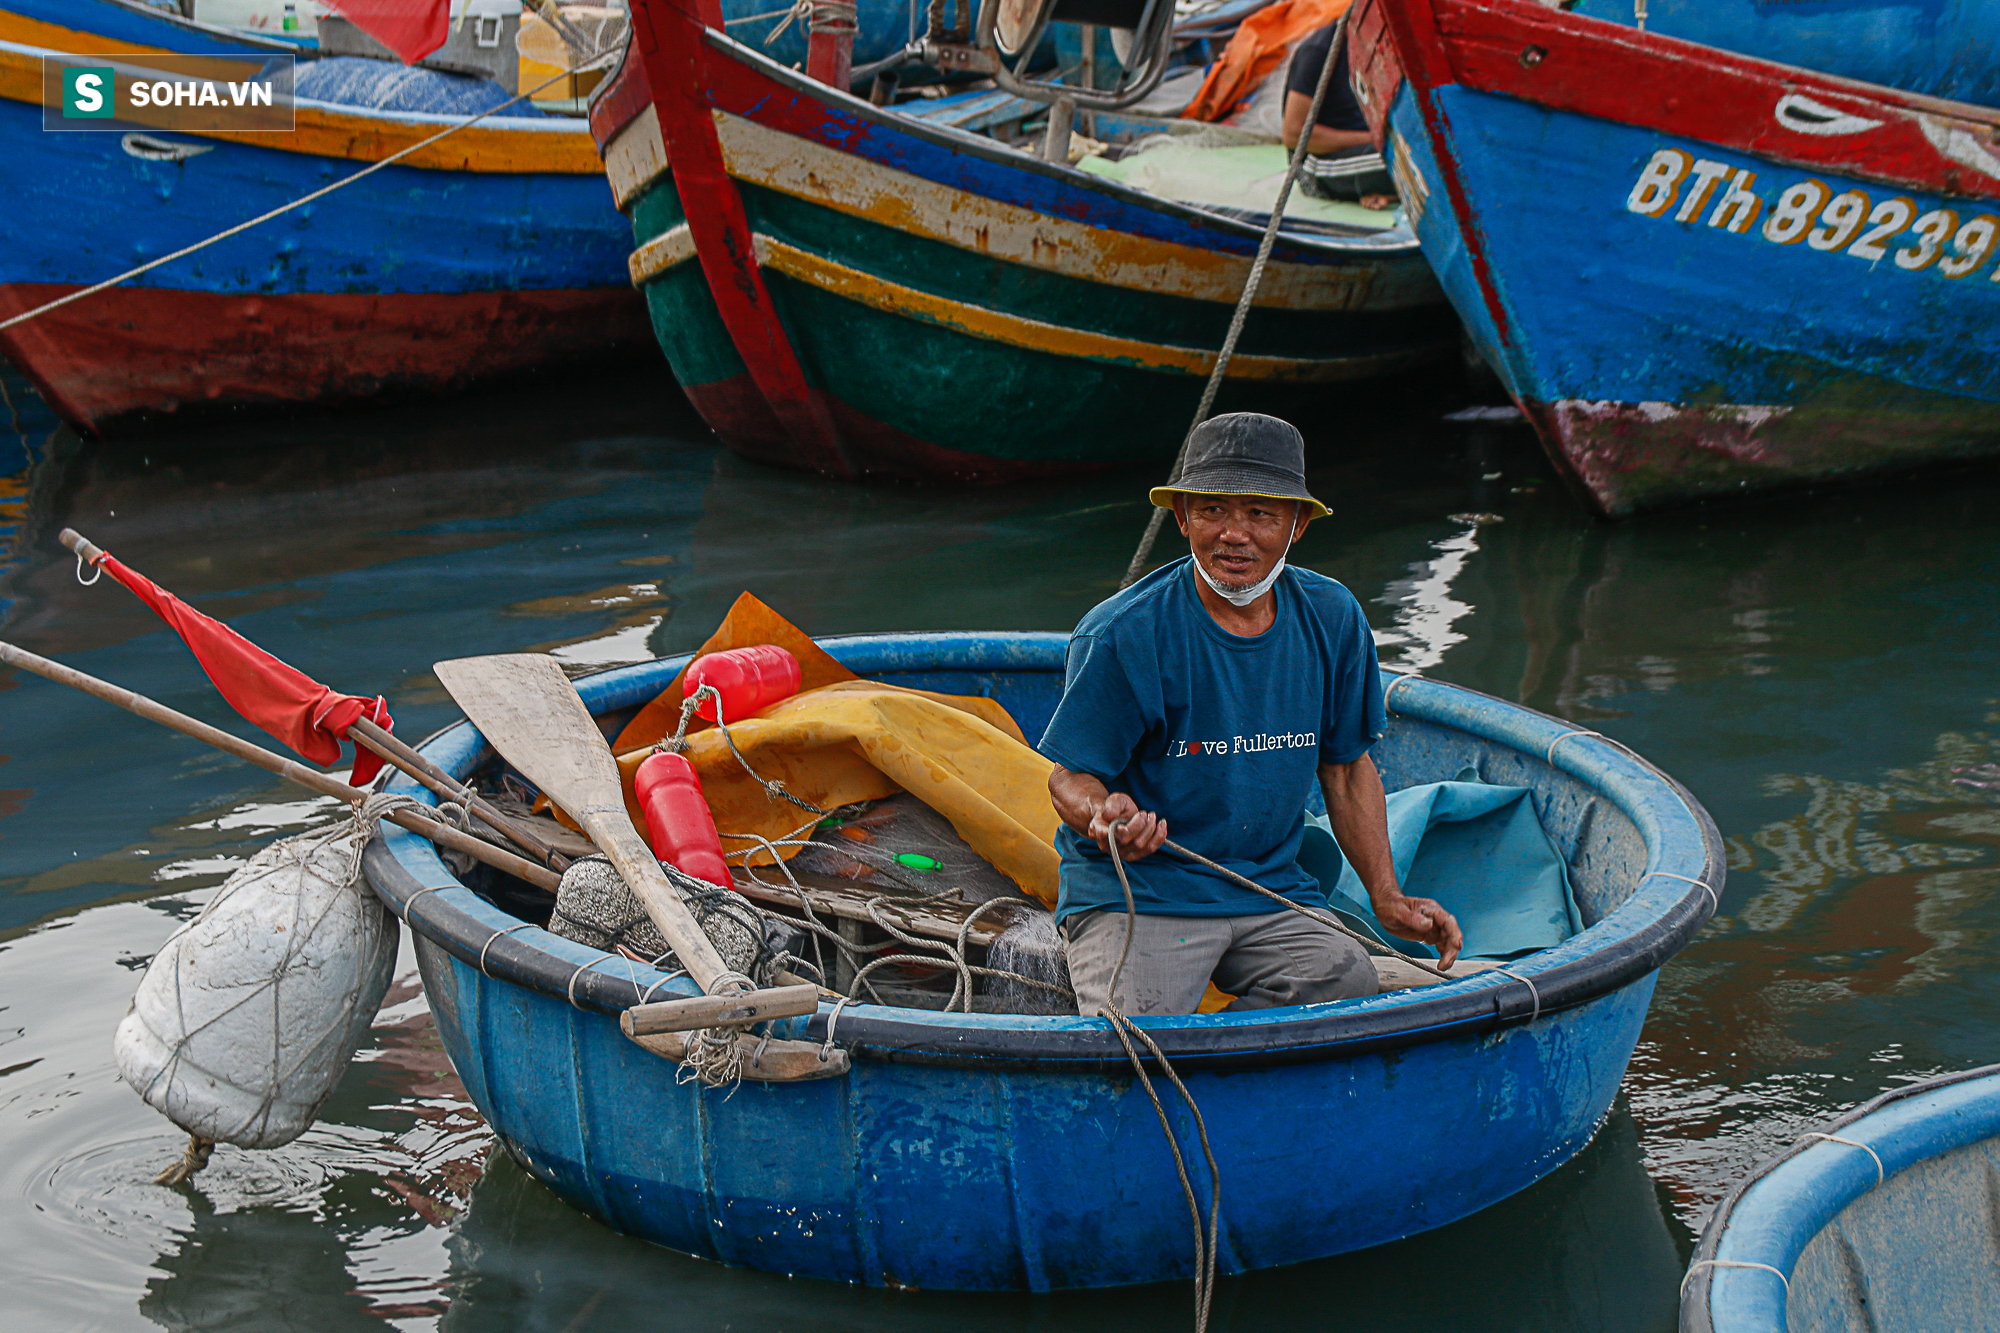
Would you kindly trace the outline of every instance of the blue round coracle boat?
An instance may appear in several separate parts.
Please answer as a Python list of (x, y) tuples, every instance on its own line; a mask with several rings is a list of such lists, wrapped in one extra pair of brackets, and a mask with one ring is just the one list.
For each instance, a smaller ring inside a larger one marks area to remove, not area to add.
[(1786, 1330), (1896, 1330), (1900, 1333), (1948, 1333), (2000, 1329), (2000, 1064), (1898, 1087), (1801, 1139), (1790, 1151), (1760, 1166), (1719, 1204), (1705, 1228), (1682, 1291), (1681, 1326), (1685, 1333), (1782, 1333)]
[[(970, 1290), (1053, 1290), (1183, 1279), (1194, 1271), (1187, 1203), (1153, 1109), (1106, 1020), (847, 1005), (835, 1030), (852, 1063), (845, 1077), (706, 1092), (621, 1033), (616, 1016), (651, 988), (693, 994), (691, 984), (525, 925), (458, 882), (423, 840), (387, 827), (365, 860), (372, 886), (412, 928), (435, 1022), (454, 1067), (509, 1152), (565, 1199), (622, 1231), (729, 1264), (871, 1285)], [(1530, 788), (1541, 823), (1566, 862), (1585, 930), (1499, 972), (1358, 1000), (1240, 1013), (1141, 1019), (1201, 1107), (1222, 1179), (1220, 1268), (1227, 1273), (1288, 1264), (1387, 1242), (1467, 1216), (1539, 1180), (1579, 1151), (1605, 1116), (1640, 1032), (1658, 969), (1708, 919), (1723, 883), (1720, 837), (1701, 806), (1672, 779), (1613, 743), (1523, 707), (1442, 683), (1404, 676), (1389, 683), (1390, 728), (1373, 753), (1392, 789), (1461, 776)], [(952, 633), (837, 637), (822, 645), (854, 672), (894, 684), (998, 699), (1032, 738), (1043, 730), (1061, 692), (1066, 635)], [(585, 701), (607, 726), (659, 693), (686, 661), (678, 658), (608, 671), (576, 681)], [(476, 730), (460, 723), (423, 747), (445, 770), (466, 777), (492, 756)], [(777, 1037), (824, 1041), (830, 1003), (813, 1016), (776, 1023)], [(1192, 1118), (1169, 1102), (1182, 1143), (1194, 1144)]]

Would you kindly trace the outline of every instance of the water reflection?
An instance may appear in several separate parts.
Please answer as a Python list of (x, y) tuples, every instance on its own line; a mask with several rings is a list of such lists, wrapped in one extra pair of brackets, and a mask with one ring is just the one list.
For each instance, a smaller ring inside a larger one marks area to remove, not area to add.
[[(1611, 1333), (1669, 1330), (1675, 1326), (1674, 1287), (1692, 1239), (1665, 1215), (1641, 1161), (1635, 1123), (1620, 1107), (1594, 1142), (1572, 1163), (1531, 1189), (1466, 1222), (1368, 1252), (1220, 1282), (1211, 1326), (1220, 1332), (1281, 1326), (1419, 1330), (1439, 1327)], [(1151, 1330), (1183, 1326), (1190, 1314), (1186, 1284), (1040, 1297), (884, 1292), (723, 1268), (611, 1233), (566, 1208), (503, 1154), (496, 1154), (448, 1244), (450, 1310), (438, 1327), (451, 1333), (487, 1330), (561, 1330), (599, 1324), (645, 1326), (670, 1309), (677, 1327), (872, 1330), (1071, 1328)], [(1503, 1237), (1536, 1236), (1531, 1258)]]
[[(1732, 875), (1718, 920), (1666, 970), (1619, 1111), (1582, 1157), (1535, 1189), (1454, 1227), (1386, 1249), (1224, 1284), (1217, 1325), (1668, 1329), (1687, 1231), (1734, 1175), (1811, 1124), (1904, 1078), (2000, 1059), (1999, 792), (1956, 780), (1995, 761), (1999, 484), (1984, 478), (1601, 525), (1568, 506), (1524, 432), (1442, 423), (1438, 404), (1412, 402), (1309, 424), (1312, 487), (1334, 510), (1292, 553), (1357, 592), (1389, 662), (1556, 712), (1636, 745), (1700, 794), (1730, 843)], [(119, 589), (81, 589), (53, 533), (70, 523), (336, 688), (387, 693), (404, 735), (420, 735), (455, 715), (428, 669), (441, 656), (539, 647), (583, 667), (691, 648), (747, 587), (816, 633), (915, 628), (1065, 628), (1113, 587), (1147, 516), (1142, 473), (971, 492), (830, 485), (721, 454), (669, 386), (532, 382), (488, 399), (98, 448), (59, 430), (15, 379), (0, 410), (0, 618), (6, 636), (240, 731), (177, 641)], [(614, 1236), (530, 1182), (493, 1145), (443, 1058), (409, 969), (321, 1127), (280, 1153), (221, 1152), (190, 1194), (148, 1185), (178, 1137), (114, 1079), (107, 1041), (146, 957), (256, 845), (336, 812), (198, 746), (34, 678), (0, 680), (0, 1244), (17, 1262), (10, 1304), (48, 1327), (575, 1328), (618, 1319), (758, 1327), (1175, 1327), (1188, 1317), (1185, 1287), (1029, 1300), (857, 1291), (719, 1268)]]

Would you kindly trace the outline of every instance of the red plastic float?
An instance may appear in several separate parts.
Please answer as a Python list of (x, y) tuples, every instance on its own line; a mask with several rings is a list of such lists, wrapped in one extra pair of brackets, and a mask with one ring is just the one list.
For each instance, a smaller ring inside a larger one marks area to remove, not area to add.
[[(720, 695), (723, 718), (730, 723), (744, 719), (800, 691), (802, 676), (801, 666), (795, 656), (781, 646), (761, 645), (707, 654), (692, 662), (683, 680), (683, 698), (692, 697), (702, 685), (713, 686)], [(698, 715), (708, 720), (716, 721), (715, 700), (705, 698), (696, 706)]]
[(713, 817), (703, 793), (697, 772), (684, 756), (660, 751), (646, 758), (635, 774), (635, 791), (644, 816), (650, 845), (655, 855), (690, 875), (729, 889), (733, 886)]

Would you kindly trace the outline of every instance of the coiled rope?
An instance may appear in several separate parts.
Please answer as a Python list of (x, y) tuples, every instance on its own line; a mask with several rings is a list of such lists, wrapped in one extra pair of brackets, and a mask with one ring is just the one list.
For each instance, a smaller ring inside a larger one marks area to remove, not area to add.
[[(817, 942), (822, 939), (857, 959), (901, 946), (934, 951), (928, 954), (893, 953), (874, 958), (858, 968), (846, 998), (857, 999), (864, 984), (881, 1001), (870, 978), (876, 970), (892, 965), (950, 966), (957, 980), (944, 1012), (963, 1006), (963, 1012), (972, 1013), (975, 975), (1003, 979), (1072, 997), (1071, 989), (1015, 972), (970, 964), (963, 955), (971, 925), (998, 902), (1026, 905), (1026, 899), (997, 898), (981, 905), (961, 922), (955, 944), (914, 936), (885, 918), (883, 914), (959, 896), (955, 888), (905, 901), (881, 894), (866, 901), (864, 908), (872, 922), (891, 935), (894, 943), (861, 947), (818, 922), (803, 887), (796, 881), (778, 848), (808, 846), (813, 840), (803, 835), (833, 812), (795, 795), (782, 782), (762, 777), (743, 754), (725, 717), (720, 695), (713, 686), (703, 684), (684, 700), (674, 735), (654, 747), (656, 752), (685, 754), (690, 747), (685, 735), (703, 699), (712, 701), (716, 727), (743, 771), (763, 788), (770, 799), (783, 799), (815, 817), (778, 840), (756, 834), (718, 831), (721, 838), (758, 844), (724, 856), (737, 859), (752, 880), (768, 890), (781, 888), (758, 877), (749, 859), (760, 851), (767, 852), (783, 874), (807, 920), (803, 923)], [(843, 853), (865, 863), (874, 862), (877, 870), (914, 894), (924, 892), (895, 873), (893, 860), (861, 847), (842, 848)], [(750, 910), (793, 926), (801, 924), (752, 906)], [(825, 980), (824, 966), (814, 968)]]
[[(1216, 361), (1168, 479), (1169, 486), (1181, 478), (1188, 443), (1194, 431), (1209, 416), (1265, 272), (1293, 188), (1303, 166), (1344, 37), (1346, 16), (1339, 17), (1318, 79), (1306, 122), (1292, 155), (1255, 258)], [(1168, 511), (1155, 507), (1121, 582), (1121, 588), (1131, 586), (1142, 574)]]

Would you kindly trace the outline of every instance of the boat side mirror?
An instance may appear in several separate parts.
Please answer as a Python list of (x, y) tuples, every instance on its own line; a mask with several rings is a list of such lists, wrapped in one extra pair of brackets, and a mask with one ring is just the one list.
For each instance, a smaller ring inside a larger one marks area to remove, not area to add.
[[(1172, 48), (1173, 0), (982, 0), (973, 42), (996, 60), (995, 81), (1005, 92), (1044, 104), (1068, 102), (1074, 106), (1105, 110), (1126, 106), (1148, 95), (1162, 80)], [(1070, 22), (1125, 30), (1133, 34), (1129, 59), (1124, 59), (1118, 82), (1109, 89), (1093, 89), (1026, 74), (1026, 66), (1053, 22)]]

